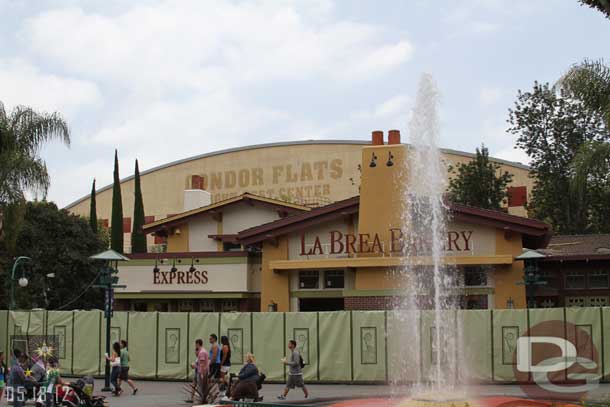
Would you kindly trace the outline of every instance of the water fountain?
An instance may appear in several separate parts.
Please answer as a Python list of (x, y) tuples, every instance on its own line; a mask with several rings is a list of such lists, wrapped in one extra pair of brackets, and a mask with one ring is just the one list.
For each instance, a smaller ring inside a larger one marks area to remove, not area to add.
[(460, 343), (461, 332), (458, 315), (459, 303), (458, 289), (459, 281), (457, 270), (444, 262), (444, 244), (447, 234), (447, 221), (450, 215), (444, 199), (447, 188), (447, 170), (442, 161), (439, 146), (439, 93), (431, 76), (426, 74), (421, 78), (409, 126), (409, 142), (406, 158), (395, 182), (395, 188), (402, 188), (401, 182), (407, 180), (400, 204), (404, 245), (400, 270), (405, 299), (393, 311), (392, 334), (398, 336), (401, 347), (398, 353), (390, 356), (402, 376), (390, 378), (396, 392), (388, 398), (348, 401), (332, 405), (336, 407), (367, 406), (408, 407), (550, 407), (553, 403), (510, 397), (483, 397), (479, 394), (467, 394), (468, 365), (462, 358), (464, 345)]
[[(410, 148), (404, 170), (408, 182), (403, 201), (403, 229), (408, 231), (403, 257), (405, 260), (403, 266), (408, 282), (406, 286), (406, 304), (402, 304), (406, 320), (406, 326), (423, 326), (423, 329), (409, 329), (403, 333), (404, 343), (414, 343), (420, 346), (419, 360), (424, 352), (421, 348), (426, 332), (430, 337), (432, 361), (428, 374), (421, 369), (413, 390), (414, 397), (404, 405), (437, 405), (442, 401), (457, 407), (465, 403), (465, 396), (456, 389), (458, 362), (457, 339), (460, 331), (454, 310), (458, 307), (455, 294), (451, 292), (455, 275), (454, 271), (443, 263), (443, 246), (446, 234), (448, 211), (443, 199), (447, 186), (447, 170), (442, 161), (438, 145), (439, 135), (439, 119), (438, 115), (439, 93), (431, 75), (425, 74), (421, 77), (409, 128)], [(426, 319), (429, 323), (423, 324), (415, 319)], [(422, 366), (421, 359), (417, 363)]]

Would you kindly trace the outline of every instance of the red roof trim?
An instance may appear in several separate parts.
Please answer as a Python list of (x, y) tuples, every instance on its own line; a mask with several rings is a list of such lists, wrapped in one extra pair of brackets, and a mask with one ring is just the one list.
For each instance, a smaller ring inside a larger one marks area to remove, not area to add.
[[(238, 240), (245, 244), (251, 244), (292, 232), (335, 218), (339, 215), (357, 213), (359, 209), (359, 196), (357, 196), (322, 207), (314, 209), (309, 212), (299, 214), (241, 231), (238, 235)], [(515, 232), (532, 237), (528, 243), (532, 248), (544, 246), (550, 237), (551, 229), (549, 225), (540, 221), (507, 214), (502, 212), (478, 208), (450, 202), (448, 204), (453, 219), (466, 222), (484, 225)]]

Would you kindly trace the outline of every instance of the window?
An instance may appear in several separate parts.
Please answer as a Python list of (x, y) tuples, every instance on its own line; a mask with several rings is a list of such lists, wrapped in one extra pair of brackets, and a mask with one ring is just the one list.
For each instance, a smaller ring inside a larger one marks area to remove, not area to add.
[(299, 289), (315, 289), (319, 288), (319, 271), (299, 271)]
[(487, 286), (487, 274), (485, 269), (481, 267), (476, 266), (474, 267), (464, 267), (464, 286)]
[(210, 299), (199, 300), (199, 311), (202, 312), (214, 312), (215, 310), (215, 301)]
[(608, 288), (609, 284), (608, 271), (606, 270), (597, 270), (589, 273), (589, 288)]
[(585, 273), (582, 271), (571, 271), (566, 274), (566, 289), (580, 289), (585, 288)]
[(227, 242), (223, 242), (223, 251), (241, 251), (242, 249), (240, 244), (236, 243)]
[(540, 270), (538, 276), (539, 274), (540, 281), (547, 282), (546, 286), (549, 287), (555, 287), (557, 284), (557, 271), (555, 270)]
[(143, 302), (136, 302), (135, 304), (134, 302), (133, 309), (135, 311), (141, 312), (145, 312), (148, 310), (147, 303)]
[(239, 311), (239, 301), (237, 300), (223, 300), (221, 305), (222, 307), (222, 312), (234, 312)]
[(344, 288), (344, 271), (340, 270), (329, 270), (325, 272), (325, 288), (334, 289), (340, 288)]

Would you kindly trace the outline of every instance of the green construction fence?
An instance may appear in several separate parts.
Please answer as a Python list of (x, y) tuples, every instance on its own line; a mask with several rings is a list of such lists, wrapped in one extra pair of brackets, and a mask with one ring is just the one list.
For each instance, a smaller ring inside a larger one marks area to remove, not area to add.
[[(259, 369), (265, 373), (268, 381), (284, 381), (288, 372), (280, 360), (287, 355), (286, 342), (294, 338), (306, 365), (303, 371), (305, 380), (312, 382), (387, 382), (395, 379), (414, 381), (429, 378), (434, 368), (434, 313), (429, 311), (338, 311), (334, 312), (270, 313), (193, 313), (115, 312), (111, 322), (111, 342), (126, 339), (129, 343), (131, 375), (135, 378), (156, 380), (191, 380), (193, 373), (191, 365), (195, 358), (194, 343), (199, 337), (206, 343), (210, 333), (228, 336), (232, 349), (232, 370), (237, 373), (248, 351), (255, 355)], [(605, 381), (610, 375), (610, 311), (610, 307), (568, 308), (492, 310), (447, 310), (445, 317), (454, 324), (459, 360), (466, 368), (458, 368), (456, 372), (460, 379), (483, 382), (513, 382), (523, 380), (515, 374), (515, 350), (518, 338), (534, 327), (546, 324), (559, 324), (564, 331), (560, 336), (591, 352), (590, 358), (597, 361), (597, 372)], [(104, 371), (106, 324), (102, 311), (0, 311), (0, 351), (7, 353), (25, 337), (53, 335), (57, 342), (55, 353), (59, 357), (62, 373), (67, 376), (102, 375)], [(419, 330), (419, 344), (405, 338), (404, 333)]]

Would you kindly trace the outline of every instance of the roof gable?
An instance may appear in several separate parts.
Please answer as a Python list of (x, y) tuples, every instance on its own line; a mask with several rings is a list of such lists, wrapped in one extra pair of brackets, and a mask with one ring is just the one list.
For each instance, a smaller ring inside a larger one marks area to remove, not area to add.
[[(462, 222), (486, 226), (523, 234), (524, 244), (530, 248), (544, 247), (550, 238), (551, 232), (550, 226), (544, 222), (512, 215), (497, 211), (489, 210), (448, 202), (452, 220)], [(335, 218), (359, 212), (359, 195), (326, 206), (314, 209), (306, 213), (302, 213), (245, 230), (238, 234), (238, 239), (244, 244), (253, 244), (269, 239), (276, 238), (282, 235), (302, 230), (311, 226), (322, 223)]]
[(243, 203), (247, 203), (255, 205), (262, 205), (284, 212), (287, 216), (291, 214), (310, 211), (311, 208), (304, 206), (248, 193), (247, 193), (202, 207), (176, 214), (160, 220), (144, 225), (143, 229), (145, 233), (152, 233), (162, 229), (166, 229), (170, 227), (185, 223), (194, 218), (206, 214), (215, 214), (232, 205)]

